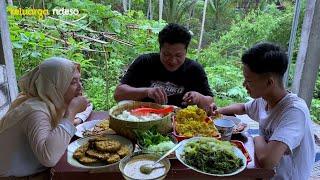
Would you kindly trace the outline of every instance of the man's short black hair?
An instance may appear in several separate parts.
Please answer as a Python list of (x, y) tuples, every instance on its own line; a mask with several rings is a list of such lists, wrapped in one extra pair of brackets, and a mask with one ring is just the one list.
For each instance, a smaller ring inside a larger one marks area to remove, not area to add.
[(174, 44), (179, 43), (181, 43), (185, 45), (185, 49), (187, 49), (191, 39), (191, 35), (188, 30), (184, 27), (180, 25), (172, 23), (171, 23), (167, 25), (159, 32), (158, 39), (160, 45), (160, 49), (161, 49), (164, 43)]
[(260, 43), (255, 45), (249, 49), (243, 54), (241, 59), (243, 64), (247, 65), (253, 73), (254, 72), (258, 74), (271, 73), (273, 73), (278, 75), (282, 78), (287, 70), (288, 64), (288, 58), (285, 52), (278, 46), (274, 44), (267, 42), (263, 42), (265, 43)]

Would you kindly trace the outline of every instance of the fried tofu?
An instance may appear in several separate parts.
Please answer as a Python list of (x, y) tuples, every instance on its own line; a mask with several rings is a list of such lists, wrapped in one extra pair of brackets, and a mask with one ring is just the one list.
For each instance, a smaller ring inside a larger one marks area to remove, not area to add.
[(80, 158), (85, 156), (85, 152), (86, 152), (89, 146), (89, 143), (87, 143), (83, 145), (76, 149), (76, 150), (73, 155), (73, 158), (77, 159), (81, 159)]
[(110, 155), (110, 156), (107, 160), (108, 163), (110, 164), (120, 161), (120, 156), (117, 154), (114, 154)]
[(129, 154), (129, 148), (126, 146), (121, 146), (121, 147), (117, 152), (117, 153), (121, 158)]
[(110, 154), (110, 153), (103, 152), (99, 152), (99, 151), (92, 149), (90, 149), (86, 151), (86, 155), (88, 155), (90, 157), (102, 160), (107, 159), (109, 158)]
[(121, 145), (118, 141), (110, 140), (106, 140), (108, 141), (96, 141), (95, 144), (96, 149), (100, 151), (115, 152), (116, 152), (120, 149)]

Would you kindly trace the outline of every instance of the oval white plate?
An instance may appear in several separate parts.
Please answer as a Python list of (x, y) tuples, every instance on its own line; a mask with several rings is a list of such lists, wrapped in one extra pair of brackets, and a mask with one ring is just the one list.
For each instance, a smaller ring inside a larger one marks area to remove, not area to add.
[[(76, 149), (80, 147), (82, 145), (88, 142), (89, 139), (95, 138), (95, 136), (93, 136), (89, 137), (81, 138), (75, 141), (68, 145), (67, 152), (67, 161), (70, 165), (81, 168), (90, 169), (97, 169), (109, 167), (119, 163), (121, 161), (116, 162), (116, 163), (104, 165), (90, 166), (84, 165), (80, 163), (75, 159), (74, 160), (73, 155)], [(121, 136), (117, 135), (106, 135), (103, 137), (107, 137), (111, 139), (119, 141), (122, 145), (124, 145), (128, 146), (130, 154), (133, 152), (133, 145), (131, 141)]]
[(189, 142), (198, 140), (203, 139), (208, 139), (208, 137), (195, 137), (188, 139), (181, 142), (179, 143), (182, 143), (180, 147), (174, 152), (176, 152), (176, 156), (179, 161), (183, 164), (191, 169), (200, 173), (212, 176), (221, 176), (219, 177), (228, 176), (232, 176), (237, 174), (243, 171), (246, 167), (246, 158), (241, 151), (241, 150), (236, 147), (235, 146), (233, 150), (235, 154), (235, 155), (241, 159), (242, 159), (243, 163), (243, 166), (242, 166), (237, 170), (234, 172), (226, 174), (213, 174), (205, 172), (204, 172), (193, 167), (189, 165), (184, 162), (184, 157), (183, 159), (182, 155), (184, 151), (185, 145)]
[(102, 121), (103, 120), (90, 120), (92, 121), (88, 121), (78, 125), (76, 127), (77, 130), (75, 134), (76, 136), (81, 138), (84, 137), (83, 134), (84, 131), (87, 130), (93, 130), (94, 126), (98, 123)]

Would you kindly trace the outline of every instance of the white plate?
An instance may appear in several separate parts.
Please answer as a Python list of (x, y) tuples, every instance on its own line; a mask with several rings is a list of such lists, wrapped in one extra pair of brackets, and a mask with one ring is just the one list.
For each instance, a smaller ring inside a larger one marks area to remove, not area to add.
[[(84, 165), (80, 163), (75, 159), (74, 160), (73, 155), (76, 149), (80, 147), (82, 145), (88, 142), (89, 139), (92, 139), (96, 137), (94, 136), (89, 137), (81, 138), (75, 141), (68, 145), (67, 152), (67, 161), (70, 165), (81, 168), (90, 169), (97, 169), (109, 167), (119, 163), (121, 161), (116, 162), (116, 163), (104, 165), (104, 164), (99, 165), (95, 166), (90, 166)], [(117, 135), (106, 135), (103, 137), (107, 137), (111, 139), (119, 141), (122, 145), (124, 145), (128, 146), (130, 154), (133, 152), (133, 145), (131, 141), (121, 136)]]
[(88, 121), (80, 124), (76, 126), (77, 131), (76, 131), (75, 135), (81, 138), (84, 137), (83, 134), (84, 131), (87, 130), (93, 130), (94, 126), (98, 123), (102, 121), (103, 120), (90, 120), (92, 121)]
[(188, 139), (181, 142), (179, 143), (182, 143), (180, 147), (174, 152), (176, 152), (176, 156), (179, 161), (183, 164), (191, 169), (196, 171), (200, 173), (212, 176), (221, 176), (219, 177), (226, 176), (232, 176), (237, 174), (241, 172), (246, 168), (246, 164), (247, 162), (246, 158), (243, 154), (239, 148), (235, 147), (234, 146), (233, 150), (235, 154), (235, 155), (241, 159), (242, 159), (243, 165), (239, 169), (234, 172), (226, 174), (213, 174), (205, 172), (204, 172), (193, 167), (189, 165), (184, 162), (184, 158), (182, 156), (185, 147), (188, 142), (195, 141), (202, 139), (211, 139), (213, 138), (203, 137), (195, 137)]

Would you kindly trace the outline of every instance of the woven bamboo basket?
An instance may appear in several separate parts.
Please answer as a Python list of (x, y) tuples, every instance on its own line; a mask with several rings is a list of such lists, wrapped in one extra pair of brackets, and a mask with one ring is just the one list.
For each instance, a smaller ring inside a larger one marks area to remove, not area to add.
[(112, 107), (109, 111), (110, 119), (109, 125), (111, 129), (112, 129), (118, 134), (128, 138), (134, 141), (136, 140), (134, 130), (147, 130), (154, 126), (156, 126), (158, 131), (162, 134), (166, 134), (170, 132), (172, 132), (172, 124), (171, 119), (172, 113), (169, 114), (160, 119), (140, 122), (136, 122), (120, 119), (116, 117), (123, 112), (125, 110), (129, 111), (136, 108), (143, 107), (149, 107), (159, 109), (164, 108), (164, 106), (155, 103), (147, 102), (129, 101), (129, 102)]

